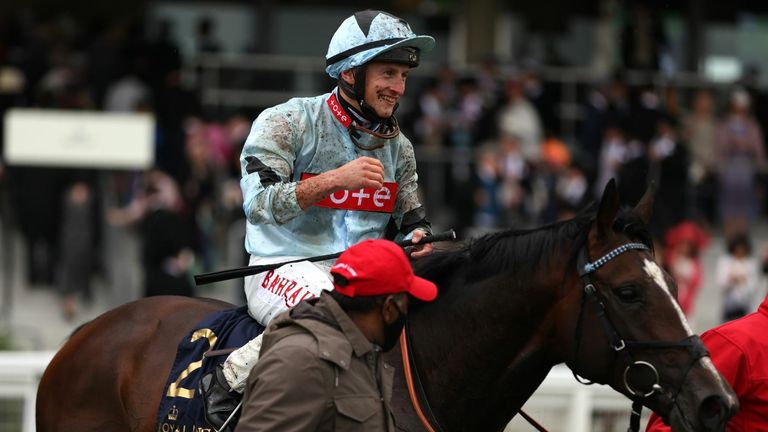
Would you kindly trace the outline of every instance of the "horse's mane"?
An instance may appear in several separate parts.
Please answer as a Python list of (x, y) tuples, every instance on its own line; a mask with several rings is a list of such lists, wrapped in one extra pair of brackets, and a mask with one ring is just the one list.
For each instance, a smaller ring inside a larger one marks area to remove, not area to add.
[[(453, 250), (439, 251), (430, 256), (415, 262), (415, 269), (419, 275), (436, 283), (443, 289), (450, 287), (458, 272), (465, 271), (464, 277), (469, 278), (506, 272), (513, 273), (518, 278), (530, 277), (536, 269), (547, 263), (552, 259), (567, 254), (567, 264), (570, 268), (575, 266), (576, 256), (580, 247), (586, 243), (590, 227), (595, 218), (596, 212), (595, 206), (591, 206), (572, 219), (558, 222), (533, 229), (512, 229), (488, 234), (465, 242)], [(616, 218), (613, 227), (616, 232), (622, 233), (634, 241), (640, 241), (652, 248), (652, 242), (650, 232), (637, 214), (630, 208), (622, 208)], [(563, 250), (567, 245), (570, 250)]]

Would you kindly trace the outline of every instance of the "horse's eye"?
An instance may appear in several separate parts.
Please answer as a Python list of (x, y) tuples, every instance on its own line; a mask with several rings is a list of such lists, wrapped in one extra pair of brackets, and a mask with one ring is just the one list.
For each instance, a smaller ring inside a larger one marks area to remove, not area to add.
[(640, 290), (633, 286), (623, 286), (625, 287), (620, 287), (613, 290), (614, 294), (619, 300), (623, 302), (628, 303), (638, 302), (640, 299)]

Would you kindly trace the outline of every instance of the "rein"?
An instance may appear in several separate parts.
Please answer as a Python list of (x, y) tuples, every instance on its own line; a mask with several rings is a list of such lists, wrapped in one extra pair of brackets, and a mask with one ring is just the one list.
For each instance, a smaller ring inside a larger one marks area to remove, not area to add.
[[(632, 355), (633, 350), (684, 348), (689, 352), (690, 358), (681, 380), (670, 399), (674, 405), (683, 383), (694, 364), (701, 358), (709, 355), (700, 338), (694, 335), (677, 342), (649, 342), (627, 341), (623, 339), (607, 315), (605, 305), (599, 296), (590, 276), (605, 264), (620, 255), (631, 250), (649, 250), (648, 246), (642, 243), (627, 243), (615, 249), (593, 262), (589, 262), (588, 254), (586, 245), (581, 248), (577, 260), (577, 270), (582, 285), (583, 295), (576, 328), (576, 341), (572, 373), (578, 382), (589, 385), (595, 383), (579, 377), (576, 373), (581, 336), (582, 320), (587, 299), (595, 308), (605, 333), (608, 337), (610, 346), (619, 356), (626, 366), (623, 377), (625, 387), (631, 395), (630, 399), (633, 401), (628, 432), (639, 432), (641, 413), (644, 401), (656, 393), (661, 393), (665, 390), (660, 383), (660, 377), (657, 369), (652, 363), (644, 361), (634, 361)], [(642, 377), (644, 372), (651, 375), (654, 381), (651, 385), (633, 384), (633, 377)]]
[[(444, 432), (440, 425), (430, 406), (414, 361), (412, 352), (409, 348), (410, 342), (409, 321), (406, 320), (406, 324), (400, 336), (400, 344), (405, 377), (409, 396), (413, 407), (423, 427), (429, 432)], [(544, 428), (525, 412), (521, 409), (518, 413), (526, 420), (539, 432), (546, 432), (548, 431)], [(424, 401), (426, 412), (422, 409), (419, 399)], [(413, 368), (410, 367), (413, 362)]]

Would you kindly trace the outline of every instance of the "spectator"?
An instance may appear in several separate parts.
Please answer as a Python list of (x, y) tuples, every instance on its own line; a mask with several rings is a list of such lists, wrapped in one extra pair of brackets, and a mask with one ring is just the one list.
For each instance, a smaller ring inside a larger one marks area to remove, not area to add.
[(745, 67), (743, 75), (740, 80), (740, 84), (749, 95), (751, 102), (752, 110), (754, 117), (760, 128), (764, 133), (768, 128), (768, 94), (761, 84), (760, 79), (761, 72), (759, 66), (755, 64), (750, 64)]
[(664, 262), (666, 268), (675, 281), (678, 288), (677, 299), (684, 313), (690, 318), (693, 313), (693, 309), (702, 280), (703, 272), (700, 255), (709, 242), (708, 235), (695, 223), (691, 221), (684, 221), (666, 232), (664, 240), (665, 249)]
[(575, 217), (583, 208), (587, 203), (588, 191), (588, 182), (586, 177), (582, 170), (577, 166), (572, 165), (566, 168), (564, 172), (559, 177), (556, 186), (555, 197), (559, 202), (559, 213), (558, 218), (561, 220)]
[(689, 179), (693, 187), (694, 198), (693, 199), (694, 207), (707, 223), (712, 224), (716, 221), (717, 179), (717, 162), (718, 158), (717, 135), (717, 123), (714, 100), (711, 91), (704, 89), (696, 90), (693, 100), (691, 113), (684, 118), (682, 128), (683, 141), (687, 147), (690, 158)]
[(242, 417), (236, 430), (240, 432), (306, 430), (332, 430), (395, 431), (390, 405), (393, 370), (383, 362), (382, 351), (390, 351), (399, 340), (412, 298), (430, 302), (437, 297), (437, 287), (431, 282), (415, 276), (402, 248), (387, 240), (367, 240), (353, 246), (341, 255), (331, 270), (334, 280), (334, 291), (324, 293), (318, 298), (306, 300), (274, 320), (265, 333), (258, 362), (249, 376), (244, 398)]
[(541, 121), (542, 129), (550, 134), (560, 134), (560, 121), (557, 113), (559, 101), (561, 98), (558, 85), (551, 85), (543, 81), (537, 69), (539, 66), (532, 64), (527, 66), (522, 79), (523, 92), (525, 96), (533, 105)]
[(475, 74), (475, 78), (484, 100), (484, 105), (488, 107), (496, 107), (502, 97), (501, 75), (499, 69), (499, 63), (497, 58), (492, 55), (487, 55), (483, 60), (479, 68)]
[[(630, 124), (630, 105), (628, 99), (626, 82), (622, 73), (615, 73), (610, 82), (593, 89), (587, 98), (585, 106), (585, 118), (581, 125), (580, 140), (581, 150), (586, 153), (585, 158), (585, 163), (594, 163), (599, 157), (605, 133), (608, 127), (616, 127), (626, 133)], [(592, 183), (598, 174), (599, 167), (591, 164), (588, 168), (588, 177)]]
[(759, 169), (765, 167), (765, 159), (763, 134), (750, 112), (750, 97), (744, 90), (735, 90), (731, 96), (730, 111), (719, 127), (718, 134), (718, 155), (720, 163), (720, 176), (719, 203), (726, 237), (744, 231), (757, 213), (757, 197), (755, 177)]
[(154, 169), (144, 174), (144, 189), (129, 206), (119, 209), (112, 209), (108, 214), (109, 221), (116, 226), (140, 223), (142, 238), (142, 263), (144, 267), (144, 296), (169, 295), (194, 295), (188, 272), (194, 260), (189, 238), (188, 221), (181, 214), (183, 204), (178, 185), (174, 179), (161, 171)]
[[(726, 429), (733, 432), (764, 432), (768, 430), (768, 359), (768, 334), (765, 330), (768, 326), (768, 297), (763, 300), (756, 312), (740, 319), (723, 324), (703, 333), (701, 337), (715, 366), (733, 389), (739, 400), (740, 410), (729, 422)], [(664, 424), (660, 417), (654, 413), (649, 420), (646, 432), (667, 432), (671, 429)]]
[(543, 133), (541, 121), (535, 107), (524, 97), (522, 83), (519, 79), (513, 78), (506, 83), (506, 101), (499, 111), (498, 126), (500, 134), (506, 137), (515, 136), (519, 140), (520, 150), (527, 161), (538, 162), (541, 158), (541, 145), (543, 137)]
[(605, 186), (612, 178), (618, 178), (622, 166), (629, 158), (629, 146), (625, 139), (623, 130), (617, 125), (608, 125), (605, 130), (603, 141), (600, 147), (600, 151), (597, 170), (597, 177), (593, 189), (595, 197), (600, 197)]
[(446, 136), (446, 130), (449, 123), (448, 112), (449, 108), (443, 92), (441, 92), (437, 81), (429, 82), (426, 91), (419, 96), (418, 104), (419, 108), (419, 116), (414, 125), (416, 135), (422, 144), (433, 150), (441, 147), (445, 144)]
[(94, 206), (95, 200), (93, 187), (86, 181), (76, 181), (65, 191), (60, 234), (59, 253), (60, 259), (57, 285), (62, 297), (62, 309), (64, 317), (68, 321), (73, 319), (77, 311), (77, 296), (81, 295), (86, 298), (91, 298), (91, 278), (94, 268), (96, 227)]
[(654, 182), (658, 187), (654, 203), (654, 221), (650, 229), (657, 239), (662, 239), (667, 230), (687, 217), (688, 209), (686, 196), (688, 192), (687, 182), (688, 176), (688, 156), (686, 147), (680, 140), (673, 120), (667, 116), (661, 116), (657, 121), (654, 135), (649, 144), (648, 153), (650, 163), (649, 172), (650, 181)]
[(451, 140), (454, 148), (461, 148), (466, 149), (474, 146), (474, 136), (476, 123), (481, 116), (484, 110), (484, 103), (483, 96), (474, 78), (465, 78), (459, 81), (459, 91), (457, 104), (452, 124)]
[(109, 85), (106, 91), (104, 109), (111, 112), (136, 112), (146, 107), (151, 101), (151, 90), (137, 72), (135, 65), (118, 80)]
[(647, 188), (650, 168), (649, 154), (646, 144), (636, 139), (627, 139), (627, 151), (625, 161), (620, 167), (618, 175), (618, 184), (619, 194), (625, 202), (630, 203), (636, 202), (640, 199)]
[(492, 229), (498, 227), (502, 216), (502, 211), (500, 199), (501, 181), (498, 162), (499, 156), (495, 147), (491, 146), (484, 146), (479, 149), (475, 169), (474, 178), (475, 182), (474, 193), (475, 214), (474, 217), (474, 226), (481, 229)]
[(559, 181), (562, 176), (569, 173), (568, 169), (571, 164), (571, 155), (570, 151), (564, 142), (548, 130), (545, 139), (542, 144), (542, 160), (538, 167), (538, 177), (545, 190), (545, 196), (539, 217), (539, 220), (544, 223), (549, 223), (559, 220), (562, 212), (562, 202), (559, 198), (558, 193)]
[(520, 141), (515, 135), (503, 136), (499, 139), (499, 158), (501, 182), (501, 201), (505, 215), (505, 225), (510, 225), (519, 221), (519, 219), (525, 216), (524, 202), (526, 191), (530, 189), (530, 183), (531, 169), (520, 148)]
[(196, 253), (201, 259), (200, 264), (203, 271), (210, 271), (213, 265), (214, 255), (213, 231), (214, 227), (214, 213), (216, 201), (216, 181), (226, 168), (226, 164), (231, 157), (232, 150), (225, 129), (217, 124), (208, 124), (198, 121), (194, 122), (190, 121), (187, 127), (187, 139), (185, 149), (185, 158), (181, 173), (179, 184), (182, 196), (191, 221), (190, 232), (185, 235), (191, 239)]
[(647, 145), (654, 136), (660, 118), (664, 115), (661, 100), (654, 87), (649, 85), (638, 88), (636, 96), (631, 103), (630, 112), (631, 120), (628, 124), (627, 133), (632, 137)]
[(727, 248), (727, 255), (720, 257), (717, 264), (717, 282), (723, 293), (722, 321), (728, 321), (742, 317), (751, 309), (753, 300), (757, 290), (760, 271), (758, 261), (752, 254), (752, 247), (748, 235), (744, 233), (735, 236), (729, 240)]

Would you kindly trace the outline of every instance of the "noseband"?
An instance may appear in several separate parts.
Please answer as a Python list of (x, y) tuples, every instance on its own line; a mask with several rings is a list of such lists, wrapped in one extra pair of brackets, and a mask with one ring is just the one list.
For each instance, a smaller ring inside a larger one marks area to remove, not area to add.
[[(694, 364), (701, 358), (709, 355), (700, 338), (696, 334), (677, 342), (650, 342), (628, 341), (622, 337), (606, 314), (606, 308), (591, 279), (590, 275), (608, 262), (622, 254), (631, 250), (649, 250), (648, 246), (642, 243), (628, 243), (614, 249), (595, 261), (590, 263), (586, 245), (580, 249), (577, 260), (577, 270), (582, 285), (583, 295), (576, 328), (576, 338), (573, 373), (574, 377), (582, 384), (593, 384), (593, 382), (582, 379), (576, 374), (581, 337), (582, 318), (587, 300), (594, 305), (610, 345), (625, 366), (623, 377), (625, 387), (631, 395), (630, 399), (633, 401), (629, 432), (639, 431), (640, 416), (644, 400), (657, 393), (661, 393), (665, 390), (661, 385), (658, 370), (652, 363), (633, 359), (633, 352), (645, 350), (685, 348), (690, 357), (681, 379), (674, 392), (670, 392), (672, 405), (676, 402), (683, 383)], [(653, 382), (635, 382), (645, 376)]]

